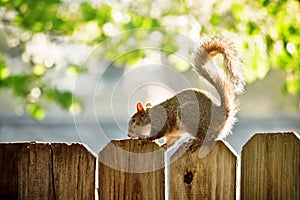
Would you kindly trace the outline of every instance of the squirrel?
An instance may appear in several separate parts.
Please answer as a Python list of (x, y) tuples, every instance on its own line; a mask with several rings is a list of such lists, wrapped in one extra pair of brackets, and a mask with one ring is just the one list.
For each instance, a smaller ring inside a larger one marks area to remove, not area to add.
[[(128, 136), (132, 138), (154, 140), (165, 137), (165, 143), (162, 145), (168, 148), (181, 138), (182, 134), (187, 133), (191, 135), (192, 141), (191, 147), (195, 148), (203, 143), (204, 139), (208, 143), (225, 137), (230, 131), (236, 120), (235, 115), (238, 109), (238, 103), (235, 99), (235, 95), (243, 92), (245, 84), (245, 80), (243, 74), (244, 67), (239, 56), (235, 46), (229, 39), (222, 35), (213, 35), (209, 36), (203, 36), (199, 47), (194, 54), (192, 66), (198, 75), (204, 77), (208, 82), (214, 86), (220, 97), (220, 102), (218, 102), (207, 92), (200, 89), (192, 88), (186, 89), (178, 93), (160, 104), (153, 106), (148, 102), (144, 108), (143, 103), (137, 102), (137, 111), (130, 120), (128, 126)], [(217, 55), (222, 53), (225, 71), (223, 72), (214, 72), (206, 67), (206, 63)]]

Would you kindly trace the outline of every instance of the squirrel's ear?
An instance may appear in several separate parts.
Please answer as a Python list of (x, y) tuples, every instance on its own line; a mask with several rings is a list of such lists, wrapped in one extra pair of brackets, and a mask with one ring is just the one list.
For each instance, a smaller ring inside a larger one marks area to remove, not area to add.
[(143, 112), (144, 110), (143, 106), (141, 102), (138, 102), (137, 105), (137, 111), (139, 112)]
[(151, 108), (152, 104), (151, 106), (151, 103), (147, 103), (146, 106), (146, 108)]

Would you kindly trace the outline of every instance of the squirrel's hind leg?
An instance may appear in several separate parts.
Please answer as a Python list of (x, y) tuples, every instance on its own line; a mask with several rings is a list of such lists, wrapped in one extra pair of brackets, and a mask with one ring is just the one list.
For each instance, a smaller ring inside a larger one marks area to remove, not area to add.
[(185, 144), (186, 149), (187, 149), (191, 152), (193, 152), (197, 150), (202, 144), (203, 142), (201, 140), (192, 138), (188, 140)]

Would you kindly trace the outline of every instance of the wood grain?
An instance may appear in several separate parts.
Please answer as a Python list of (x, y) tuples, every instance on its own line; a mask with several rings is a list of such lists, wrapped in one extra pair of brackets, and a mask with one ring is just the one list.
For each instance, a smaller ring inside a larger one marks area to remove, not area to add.
[(164, 150), (154, 143), (150, 141), (134, 140), (125, 140), (119, 141), (113, 140), (100, 152), (98, 157), (99, 161), (99, 199), (102, 200), (123, 199), (134, 200), (142, 200), (163, 199), (165, 198), (164, 155)]
[(69, 199), (79, 199), (77, 200), (86, 199), (95, 199), (95, 181), (96, 159), (85, 147), (80, 144), (56, 144), (51, 145), (52, 152), (53, 156), (53, 166), (54, 184), (56, 199), (62, 199), (60, 200)]
[[(0, 143), (0, 199), (95, 199), (95, 177), (96, 159), (82, 144), (48, 143)], [(151, 141), (135, 140), (127, 140), (117, 141), (113, 140), (99, 153), (98, 162), (99, 199), (150, 199), (165, 199), (165, 151)], [(300, 195), (300, 137), (295, 133), (274, 133), (270, 134), (257, 134), (250, 139), (243, 148), (241, 163), (241, 199), (298, 199)], [(219, 140), (210, 153), (204, 158), (198, 158), (200, 148), (193, 152), (184, 152), (184, 145), (171, 157), (170, 174), (170, 200), (191, 199), (236, 199), (237, 177), (237, 155), (231, 150), (229, 145)]]
[(55, 194), (53, 186), (52, 169), (51, 148), (50, 150), (49, 144), (45, 144), (27, 143), (29, 144), (24, 144), (21, 152), (19, 155), (17, 165), (18, 163), (18, 199), (55, 199)]
[(96, 158), (81, 145), (79, 144), (74, 144), (70, 145), (62, 143), (53, 144), (45, 143), (9, 143), (5, 144), (0, 144), (0, 195), (1, 199), (73, 199), (95, 199), (95, 174)]
[(260, 200), (269, 199), (300, 199), (300, 141), (299, 136), (295, 133), (270, 133), (268, 134), (257, 134), (251, 138), (243, 148), (242, 153), (241, 184), (241, 199), (262, 199)]
[(19, 156), (22, 152), (23, 144), (2, 144), (4, 143), (0, 144), (0, 195), (1, 199), (18, 199), (18, 162)]
[(212, 200), (215, 199), (236, 199), (236, 185), (237, 155), (230, 150), (227, 144), (221, 141), (218, 141), (210, 153), (203, 158), (198, 157), (200, 148), (193, 152), (187, 151), (180, 157), (175, 154), (182, 154), (181, 149), (180, 149), (171, 157), (170, 174), (170, 200), (184, 200), (191, 199), (195, 200), (208, 199)]

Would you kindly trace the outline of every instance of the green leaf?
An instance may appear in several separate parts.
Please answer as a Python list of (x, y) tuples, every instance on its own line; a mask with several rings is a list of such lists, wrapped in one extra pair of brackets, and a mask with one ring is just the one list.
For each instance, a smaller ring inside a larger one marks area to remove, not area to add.
[(4, 63), (0, 62), (0, 80), (6, 79), (9, 75), (9, 71), (7, 67), (6, 67)]
[(119, 64), (124, 64), (128, 66), (135, 64), (136, 62), (145, 57), (144, 51), (141, 49), (137, 49), (132, 51), (131, 51), (123, 55), (116, 60), (116, 63)]
[(77, 115), (81, 113), (83, 108), (81, 101), (74, 99), (72, 103), (69, 108), (69, 112), (73, 114), (73, 115)]
[(255, 35), (260, 33), (260, 26), (254, 22), (250, 21), (247, 23), (247, 31), (249, 35)]
[(73, 94), (71, 92), (67, 91), (60, 91), (56, 89), (52, 89), (45, 91), (45, 92), (48, 98), (53, 100), (58, 103), (61, 107), (68, 110), (72, 104)]
[(288, 92), (294, 95), (300, 94), (300, 77), (299, 77), (294, 74), (295, 75), (289, 74), (291, 75), (288, 75), (286, 82), (286, 87)]
[(44, 108), (37, 104), (28, 104), (27, 107), (27, 111), (30, 116), (37, 120), (41, 120), (44, 119), (45, 115), (45, 111)]
[(27, 75), (14, 75), (16, 76), (11, 76), (7, 77), (5, 82), (5, 86), (9, 87), (13, 89), (15, 95), (20, 96), (24, 96), (29, 92), (28, 88), (29, 82), (29, 76)]
[(215, 26), (218, 25), (222, 22), (222, 16), (218, 15), (215, 13), (211, 16), (210, 23)]
[(37, 76), (41, 76), (47, 71), (47, 67), (46, 69), (45, 65), (41, 64), (37, 64), (33, 66), (32, 70), (33, 74), (35, 74)]

